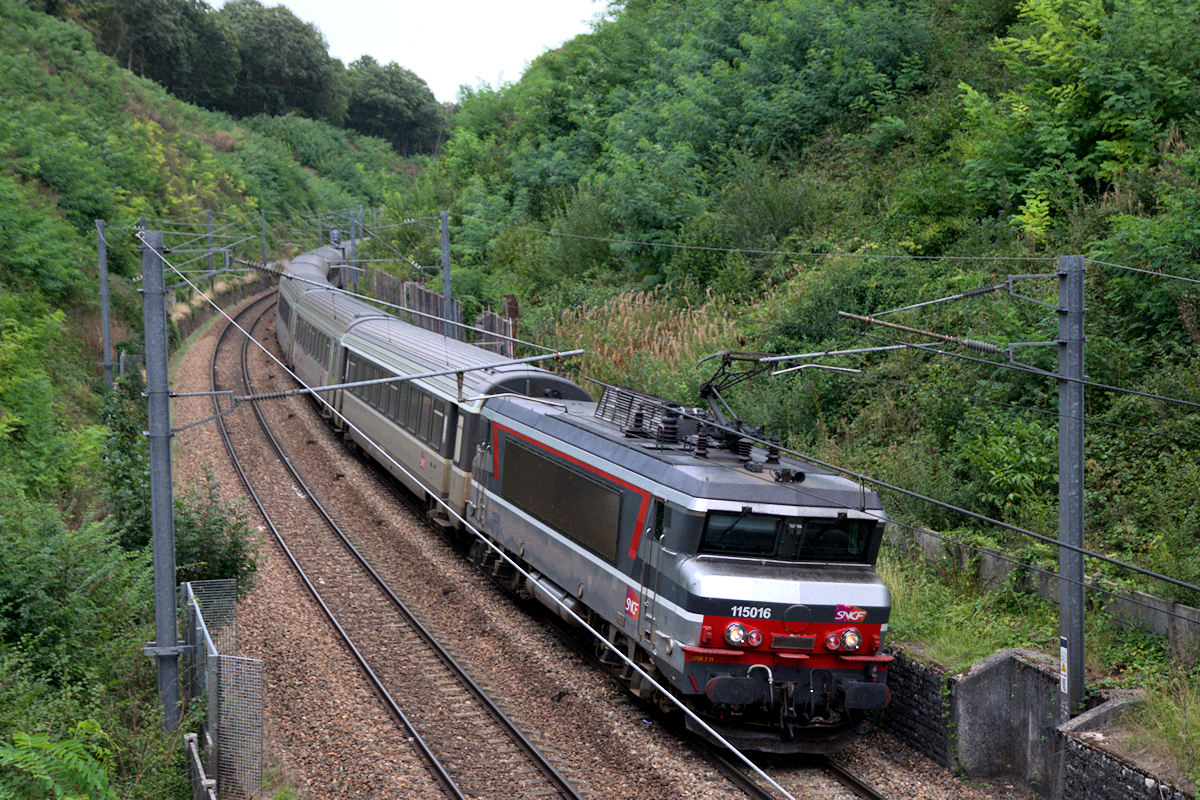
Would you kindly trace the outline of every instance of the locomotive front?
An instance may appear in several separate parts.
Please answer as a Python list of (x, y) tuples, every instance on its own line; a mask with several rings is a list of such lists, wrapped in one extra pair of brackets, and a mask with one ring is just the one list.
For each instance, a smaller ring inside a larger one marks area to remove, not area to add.
[(832, 752), (860, 733), (871, 715), (887, 706), (886, 668), (892, 657), (881, 653), (890, 610), (890, 594), (873, 569), (883, 528), (880, 510), (750, 504), (737, 508), (711, 502), (703, 517), (689, 514), (672, 528), (673, 542), (664, 541), (664, 553), (679, 548), (671, 568), (685, 594), (687, 610), (679, 616), (681, 651), (672, 660), (679, 671), (679, 685), (700, 704), (716, 729), (734, 745), (767, 752)]

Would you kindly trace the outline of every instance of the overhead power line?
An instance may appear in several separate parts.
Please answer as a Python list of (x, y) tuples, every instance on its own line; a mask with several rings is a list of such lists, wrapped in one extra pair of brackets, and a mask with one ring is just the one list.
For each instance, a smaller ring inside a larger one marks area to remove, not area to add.
[(1167, 273), (1108, 262), (1101, 261), (1093, 259), (1085, 259), (1088, 263), (1149, 275), (1156, 277), (1169, 279), (1194, 284), (1200, 284), (1200, 279), (1191, 278)]

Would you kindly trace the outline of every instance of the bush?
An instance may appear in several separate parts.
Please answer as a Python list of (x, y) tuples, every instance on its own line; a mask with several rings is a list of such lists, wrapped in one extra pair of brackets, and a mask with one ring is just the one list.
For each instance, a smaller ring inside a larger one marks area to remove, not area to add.
[[(207, 469), (203, 483), (186, 489), (175, 498), (176, 582), (230, 577), (236, 580), (240, 595), (249, 591), (257, 568), (257, 545), (243, 515), (220, 496), (220, 486)], [(107, 505), (115, 520), (122, 545), (129, 550), (149, 550), (152, 540), (148, 441), (142, 432), (147, 428), (146, 408), (136, 379), (125, 378), (117, 382), (105, 408), (105, 418), (109, 432), (106, 447)]]

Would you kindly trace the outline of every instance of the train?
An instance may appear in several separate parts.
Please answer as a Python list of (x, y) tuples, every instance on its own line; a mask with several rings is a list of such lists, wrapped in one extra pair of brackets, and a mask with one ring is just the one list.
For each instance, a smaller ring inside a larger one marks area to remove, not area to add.
[(597, 655), (636, 695), (669, 710), (674, 705), (645, 678), (649, 675), (706, 723), (702, 726), (685, 714), (688, 726), (711, 738), (706, 726), (737, 748), (770, 753), (829, 753), (866, 732), (890, 701), (885, 647), (891, 596), (874, 568), (887, 517), (876, 493), (827, 469), (779, 454), (778, 448), (729, 426), (712, 410), (686, 407), (634, 390), (602, 385), (599, 400), (568, 377), (406, 321), (344, 292), (341, 250), (326, 246), (291, 259), (280, 278), (274, 331), (285, 361), (303, 385), (317, 390), (328, 423), (426, 503), (430, 519), (451, 531), (478, 534), (468, 552), (498, 580), (522, 597), (535, 598), (573, 625), (583, 621), (642, 670), (637, 671), (597, 640)]

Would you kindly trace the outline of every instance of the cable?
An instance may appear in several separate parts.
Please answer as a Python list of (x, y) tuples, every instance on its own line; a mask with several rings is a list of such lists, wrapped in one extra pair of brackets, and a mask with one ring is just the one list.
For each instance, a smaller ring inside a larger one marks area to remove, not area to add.
[[(1015, 410), (1059, 418), (1059, 412), (1000, 401), (972, 395), (934, 388), (923, 382), (909, 383), (873, 377), (860, 373), (851, 375), (854, 379), (902, 388), (921, 391), (969, 400), (975, 402), (990, 404)], [(1077, 417), (1065, 414), (1065, 418), (1074, 420), (1081, 419), (1088, 423), (1177, 440), (1200, 444), (1200, 438), (1139, 427), (1104, 421), (1090, 416)]]
[(1150, 270), (1113, 263), (1100, 261), (1088, 258), (1084, 258), (1086, 262), (1102, 266), (1110, 267), (1134, 272), (1196, 284), (1200, 284), (1200, 279), (1196, 279)]
[(1055, 379), (1113, 392), (1132, 395), (1167, 403), (1200, 409), (1200, 402), (1185, 400), (1091, 381), (1063, 376), (1053, 372), (1017, 362), (997, 362), (938, 349), (929, 344), (918, 344), (889, 340), (895, 343), (914, 350), (934, 353), (945, 356), (982, 364), (993, 367), (1011, 370)]

